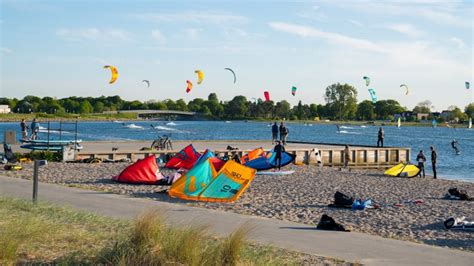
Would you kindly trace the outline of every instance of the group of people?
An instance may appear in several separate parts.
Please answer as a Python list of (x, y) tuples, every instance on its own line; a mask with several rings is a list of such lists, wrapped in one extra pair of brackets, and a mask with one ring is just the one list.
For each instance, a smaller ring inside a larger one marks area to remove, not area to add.
[[(421, 177), (425, 177), (425, 163), (427, 160), (426, 156), (424, 155), (423, 150), (420, 150), (420, 151), (417, 156), (416, 160), (418, 163), (418, 168), (420, 169), (419, 176)], [(436, 166), (437, 160), (437, 153), (434, 147), (432, 146), (430, 147), (431, 153), (431, 159), (433, 174), (433, 178), (437, 178)]]
[[(24, 119), (22, 119), (20, 124), (22, 135), (22, 139), (25, 140), (32, 139), (30, 140), (35, 140), (38, 138), (38, 134), (40, 126), (39, 122), (36, 121), (36, 118), (34, 118), (29, 126)], [(28, 138), (28, 130), (30, 130), (30, 138)]]
[[(289, 129), (285, 126), (283, 122), (280, 123), (280, 126), (277, 125), (277, 122), (273, 122), (275, 123), (272, 126), (272, 144), (275, 144), (276, 141), (281, 141), (283, 145), (286, 145), (287, 139), (289, 133)], [(279, 138), (278, 140), (278, 136), (279, 134)]]

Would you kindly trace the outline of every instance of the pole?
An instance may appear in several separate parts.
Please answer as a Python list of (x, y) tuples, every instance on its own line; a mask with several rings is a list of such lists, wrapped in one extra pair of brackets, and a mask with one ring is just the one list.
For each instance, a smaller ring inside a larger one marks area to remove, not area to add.
[(33, 203), (35, 203), (37, 202), (38, 192), (38, 179), (39, 165), (38, 160), (35, 160), (34, 163), (33, 184)]

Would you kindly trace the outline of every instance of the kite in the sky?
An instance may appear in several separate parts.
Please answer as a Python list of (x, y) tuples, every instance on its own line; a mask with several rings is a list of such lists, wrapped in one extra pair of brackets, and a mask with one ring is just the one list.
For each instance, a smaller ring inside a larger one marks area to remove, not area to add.
[(363, 79), (365, 80), (366, 84), (366, 86), (369, 86), (370, 82), (370, 78), (366, 76), (364, 76)]
[(377, 102), (377, 98), (376, 93), (374, 89), (368, 89), (370, 95), (373, 103), (376, 103)]
[(147, 80), (145, 80), (141, 81), (147, 83), (147, 84), (148, 89), (150, 86), (150, 82)]
[(201, 84), (203, 80), (204, 74), (201, 70), (195, 70), (196, 75), (197, 73), (198, 79), (197, 84)]
[(270, 95), (268, 91), (265, 91), (264, 93), (265, 101), (268, 101), (266, 102), (270, 101)]
[(111, 78), (109, 82), (109, 84), (111, 84), (115, 82), (117, 80), (118, 76), (118, 71), (116, 67), (109, 65), (105, 65), (104, 68), (109, 68), (111, 71)]
[(231, 72), (232, 72), (234, 79), (234, 85), (236, 82), (236, 75), (234, 71), (230, 68), (225, 68), (225, 70), (227, 70)]
[(296, 91), (297, 89), (294, 85), (291, 90), (291, 93), (294, 97), (296, 95)]
[(467, 82), (466, 80), (465, 85), (466, 89), (470, 89), (470, 82)]
[(186, 93), (188, 93), (192, 90), (193, 84), (192, 85), (191, 81), (187, 80), (186, 82), (187, 84)]
[(406, 89), (406, 90), (405, 94), (408, 95), (409, 93), (409, 89), (407, 85), (403, 84), (402, 85), (401, 83), (400, 88), (403, 87), (407, 88)]

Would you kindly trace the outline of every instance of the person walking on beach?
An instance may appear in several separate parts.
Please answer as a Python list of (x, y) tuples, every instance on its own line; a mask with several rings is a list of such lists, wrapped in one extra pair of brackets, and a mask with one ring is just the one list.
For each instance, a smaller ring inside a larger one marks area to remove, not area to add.
[(20, 124), (22, 135), (22, 139), (25, 140), (28, 138), (28, 132), (27, 134), (28, 126), (26, 123), (25, 119), (22, 119)]
[(437, 177), (436, 167), (437, 157), (437, 153), (433, 146), (430, 147), (431, 153), (431, 158), (433, 173), (433, 178), (436, 179)]
[(275, 142), (278, 138), (279, 128), (277, 124), (277, 122), (273, 122), (275, 123), (272, 126), (272, 144), (276, 143)]
[(284, 147), (279, 140), (276, 140), (277, 145), (273, 148), (273, 150), (275, 153), (275, 163), (278, 168), (279, 172), (281, 168), (281, 164), (282, 152), (286, 151)]
[(289, 131), (287, 127), (285, 126), (283, 122), (282, 121), (279, 128), (280, 136), (280, 140), (284, 146), (285, 144), (286, 146), (286, 140), (289, 133)]
[(384, 131), (382, 127), (380, 127), (378, 132), (378, 136), (377, 147), (383, 147), (384, 145)]
[(39, 130), (39, 124), (40, 123), (36, 122), (36, 118), (34, 118), (30, 126), (31, 134), (31, 138), (32, 140), (36, 140), (37, 139), (37, 135)]
[(416, 158), (416, 159), (418, 163), (418, 168), (420, 169), (419, 176), (421, 177), (422, 173), (423, 175), (423, 179), (425, 176), (425, 165), (426, 159), (425, 155), (424, 155), (422, 150), (421, 149), (419, 153)]

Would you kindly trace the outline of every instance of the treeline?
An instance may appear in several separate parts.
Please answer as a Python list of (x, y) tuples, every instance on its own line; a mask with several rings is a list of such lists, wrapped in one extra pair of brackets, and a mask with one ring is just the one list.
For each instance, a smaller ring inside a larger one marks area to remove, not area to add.
[[(392, 120), (395, 114), (400, 114), (408, 110), (400, 105), (396, 100), (380, 100), (375, 103), (367, 100), (357, 103), (357, 89), (349, 84), (336, 83), (327, 87), (324, 96), (326, 102), (319, 104), (315, 103), (309, 104), (303, 104), (300, 100), (297, 105), (293, 106), (285, 100), (277, 102), (259, 99), (252, 101), (241, 95), (235, 97), (229, 101), (220, 101), (215, 93), (210, 93), (207, 99), (197, 98), (186, 103), (183, 99), (176, 100), (168, 99), (160, 101), (152, 100), (144, 102), (138, 101), (126, 101), (117, 96), (103, 97), (70, 97), (59, 99), (48, 97), (27, 96), (20, 100), (15, 98), (0, 98), (0, 104), (9, 105), (13, 113), (42, 113), (62, 115), (67, 114), (81, 114), (102, 113), (107, 111), (151, 109), (156, 110), (167, 110), (194, 111), (206, 116), (222, 119), (271, 119), (304, 120), (324, 119), (337, 120), (358, 120), (362, 121), (379, 120)], [(451, 107), (451, 113), (449, 120), (465, 121), (470, 117), (474, 117), (474, 103), (469, 104), (463, 112), (456, 106)], [(425, 101), (418, 104), (412, 111), (416, 113), (431, 113), (431, 102)], [(427, 118), (432, 120), (432, 114)], [(414, 120), (413, 116), (407, 120)]]

